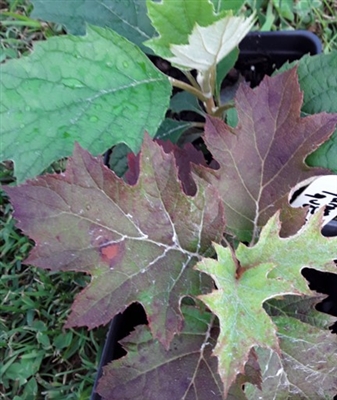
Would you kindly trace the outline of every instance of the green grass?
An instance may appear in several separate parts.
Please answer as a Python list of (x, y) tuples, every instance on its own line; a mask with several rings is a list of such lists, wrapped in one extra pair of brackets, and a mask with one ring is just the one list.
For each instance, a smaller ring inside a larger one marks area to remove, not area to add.
[[(85, 329), (76, 329), (64, 330), (63, 326), (66, 320), (75, 295), (85, 287), (90, 278), (80, 273), (53, 273), (32, 267), (24, 266), (23, 262), (33, 244), (16, 229), (11, 207), (4, 193), (0, 190), (0, 296), (1, 300), (0, 313), (0, 400), (79, 399), (89, 399), (106, 332), (106, 326), (89, 332)], [(314, 32), (321, 38), (325, 53), (337, 49), (337, 0), (275, 0), (271, 1), (255, 0), (247, 0), (247, 9), (258, 8), (258, 22), (260, 29), (266, 30), (287, 29), (306, 29)], [(27, 0), (0, 0), (0, 62), (26, 55), (32, 50), (32, 43), (50, 36), (64, 33), (61, 26), (34, 21), (29, 17), (32, 7)], [(11, 162), (0, 163), (0, 184), (9, 184), (13, 182)], [(63, 167), (63, 163), (53, 167), (52, 171)]]
[(322, 41), (324, 52), (329, 52), (333, 50), (337, 50), (337, 0), (274, 0), (270, 1), (256, 0), (248, 0), (247, 2), (252, 9), (257, 5), (259, 9), (258, 16), (258, 21), (261, 30), (290, 30), (294, 29), (303, 30), (308, 30), (316, 34)]
[(32, 6), (28, 0), (0, 0), (0, 62), (3, 62), (9, 59), (17, 58), (21, 56), (29, 54), (32, 50), (34, 41), (42, 40), (50, 36), (54, 36), (63, 32), (62, 26), (54, 24), (45, 23), (31, 19), (29, 16), (32, 10)]
[(1, 273), (0, 288), (0, 296), (2, 303), (0, 309), (0, 361), (0, 399), (12, 400), (49, 399), (88, 399), (91, 391), (105, 336), (106, 328), (97, 329), (89, 332), (85, 328), (64, 330), (63, 326), (66, 321), (74, 296), (86, 286), (89, 277), (79, 273), (57, 273), (49, 272), (22, 264), (32, 246), (29, 240), (16, 229), (11, 207), (3, 191), (0, 195), (0, 268)]

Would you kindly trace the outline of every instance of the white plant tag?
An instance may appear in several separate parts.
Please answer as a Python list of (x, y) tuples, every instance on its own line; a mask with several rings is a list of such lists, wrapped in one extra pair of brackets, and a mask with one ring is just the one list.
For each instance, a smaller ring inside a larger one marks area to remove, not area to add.
[(307, 179), (294, 187), (289, 194), (289, 202), (291, 206), (295, 208), (308, 206), (307, 220), (319, 209), (325, 206), (325, 209), (323, 217), (323, 226), (333, 219), (337, 216), (337, 175), (327, 175)]

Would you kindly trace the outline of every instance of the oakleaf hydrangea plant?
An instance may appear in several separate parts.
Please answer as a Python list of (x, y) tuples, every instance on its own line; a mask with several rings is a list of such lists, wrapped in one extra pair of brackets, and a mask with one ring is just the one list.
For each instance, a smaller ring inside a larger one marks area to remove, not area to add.
[[(286, 65), (274, 77), (266, 77), (254, 90), (244, 83), (236, 90), (235, 103), (221, 103), (219, 94), (222, 80), (237, 59), (239, 43), (254, 24), (254, 16), (242, 17), (242, 1), (177, 0), (132, 0), (128, 9), (122, 1), (105, 0), (104, 5), (94, 0), (80, 7), (82, 0), (69, 1), (60, 12), (56, 3), (34, 0), (35, 16), (64, 24), (69, 34), (38, 43), (30, 56), (2, 65), (2, 138), (1, 159), (13, 159), (18, 186), (5, 187), (13, 205), (18, 227), (36, 243), (25, 263), (54, 271), (81, 271), (91, 275), (91, 282), (75, 299), (66, 327), (86, 326), (90, 329), (107, 323), (133, 303), (139, 303), (145, 310), (148, 324), (138, 326), (121, 343), (127, 354), (106, 366), (97, 390), (103, 399), (178, 399), (332, 399), (337, 392), (337, 342), (329, 328), (332, 318), (314, 309), (322, 297), (310, 290), (301, 272), (304, 267), (336, 273), (337, 239), (321, 235), (323, 208), (306, 221), (306, 209), (290, 207), (289, 192), (304, 180), (336, 172), (335, 149), (337, 115), (333, 97), (337, 89), (328, 77), (337, 66), (337, 54), (304, 57), (294, 65)], [(172, 122), (165, 114), (179, 103), (180, 109), (197, 111), (204, 121), (197, 124), (207, 155), (183, 138), (194, 122), (181, 124), (178, 136), (168, 135)], [(102, 153), (122, 143), (127, 146), (127, 172), (118, 175), (104, 164)], [(181, 70), (185, 80), (169, 77), (156, 68), (145, 52), (153, 59), (155, 53)], [(59, 174), (39, 174), (54, 161), (68, 156), (66, 171)], [(225, 112), (232, 107), (238, 121), (235, 127), (230, 125)], [(187, 90), (177, 94), (170, 100), (173, 87)], [(111, 20), (106, 18), (106, 8), (111, 12)]]

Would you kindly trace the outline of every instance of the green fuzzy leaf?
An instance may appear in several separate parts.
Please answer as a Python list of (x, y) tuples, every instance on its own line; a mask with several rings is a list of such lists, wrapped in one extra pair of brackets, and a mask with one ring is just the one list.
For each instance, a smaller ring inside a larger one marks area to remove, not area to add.
[[(295, 65), (298, 66), (297, 71), (301, 90), (305, 93), (302, 107), (302, 111), (308, 114), (312, 114), (325, 111), (326, 112), (337, 113), (337, 77), (336, 73), (337, 67), (337, 51), (328, 54), (321, 54), (314, 56), (307, 55), (303, 57), (298, 61), (283, 66), (277, 73), (282, 72), (291, 68)], [(337, 174), (337, 129), (330, 139), (321, 146), (312, 154), (307, 159), (307, 163), (311, 166), (319, 166), (328, 168)]]
[(213, 4), (208, 0), (197, 0), (193, 1), (185, 0), (163, 0), (159, 3), (152, 0), (147, 0), (148, 13), (153, 25), (159, 33), (159, 37), (154, 38), (144, 43), (148, 46), (157, 54), (165, 58), (173, 56), (170, 50), (170, 44), (188, 44), (188, 38), (196, 24), (203, 27), (209, 26), (223, 17), (225, 12), (215, 14)]
[(310, 293), (305, 280), (300, 273), (301, 269), (309, 264), (323, 271), (335, 272), (335, 267), (332, 261), (337, 255), (337, 238), (325, 238), (320, 233), (321, 213), (313, 216), (309, 223), (295, 235), (285, 239), (279, 237), (280, 225), (277, 215), (273, 217), (262, 230), (259, 241), (254, 247), (248, 247), (241, 243), (235, 253), (218, 245), (214, 245), (219, 259), (205, 259), (197, 264), (195, 268), (210, 275), (215, 282), (217, 289), (210, 294), (198, 296), (220, 320), (220, 333), (214, 353), (218, 358), (220, 375), (224, 384), (224, 390), (226, 394), (237, 374), (243, 371), (249, 353), (253, 347), (260, 346), (279, 352), (279, 343), (274, 324), (261, 305), (267, 300), (287, 294), (301, 295)]
[(145, 0), (78, 0), (64, 1), (60, 7), (60, 1), (40, 0), (31, 0), (34, 7), (31, 17), (63, 24), (66, 28), (68, 33), (76, 35), (84, 35), (86, 31), (86, 24), (110, 28), (142, 48), (143, 51), (150, 52), (149, 48), (141, 44), (146, 40), (148, 40), (154, 36), (154, 29), (148, 16)]
[(94, 154), (100, 154), (115, 144), (123, 142), (134, 152), (139, 151), (145, 131), (154, 136), (164, 116), (169, 103), (171, 87), (166, 76), (159, 72), (141, 51), (136, 46), (109, 29), (90, 27), (86, 36), (63, 36), (51, 38), (46, 42), (38, 43), (34, 52), (31, 56), (9, 62), (1, 66), (2, 82), (2, 103), (1, 107), (2, 135), (1, 160), (12, 159), (15, 164), (15, 170), (18, 182), (39, 174), (54, 161), (71, 155), (75, 140)]

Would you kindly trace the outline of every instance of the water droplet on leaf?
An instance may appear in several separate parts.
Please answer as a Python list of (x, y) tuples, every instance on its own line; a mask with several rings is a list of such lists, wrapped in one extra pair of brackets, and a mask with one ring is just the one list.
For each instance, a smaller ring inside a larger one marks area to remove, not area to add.
[(63, 78), (61, 81), (63, 85), (72, 88), (80, 88), (84, 87), (84, 84), (80, 81), (74, 78)]

